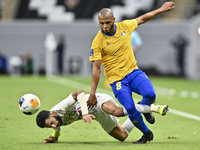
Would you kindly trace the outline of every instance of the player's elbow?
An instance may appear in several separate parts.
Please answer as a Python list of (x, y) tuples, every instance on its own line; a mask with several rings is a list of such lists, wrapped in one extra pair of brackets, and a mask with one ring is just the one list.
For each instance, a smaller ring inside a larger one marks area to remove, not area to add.
[(79, 94), (83, 92), (85, 91), (82, 89), (81, 89), (76, 92)]

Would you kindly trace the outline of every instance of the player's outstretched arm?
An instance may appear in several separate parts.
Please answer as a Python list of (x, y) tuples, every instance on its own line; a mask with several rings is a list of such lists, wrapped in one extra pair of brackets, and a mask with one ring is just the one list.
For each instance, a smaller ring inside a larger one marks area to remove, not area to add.
[(58, 137), (54, 137), (51, 135), (48, 139), (44, 139), (44, 143), (43, 141), (44, 145), (46, 143), (54, 143), (58, 142)]
[(138, 25), (143, 24), (148, 21), (152, 19), (154, 17), (161, 13), (170, 11), (175, 8), (174, 3), (175, 2), (170, 1), (172, 2), (167, 2), (165, 3), (159, 8), (155, 10), (145, 14), (136, 18)]
[(58, 137), (60, 136), (60, 132), (61, 130), (56, 131), (52, 129), (52, 134), (48, 139), (44, 139), (44, 144), (47, 143), (54, 143), (58, 142)]

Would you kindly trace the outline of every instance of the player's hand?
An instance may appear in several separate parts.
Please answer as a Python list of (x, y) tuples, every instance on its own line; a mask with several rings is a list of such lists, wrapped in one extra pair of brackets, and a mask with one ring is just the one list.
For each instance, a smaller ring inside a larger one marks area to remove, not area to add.
[(87, 114), (83, 115), (83, 121), (86, 122), (91, 123), (95, 117), (94, 115), (90, 114)]
[(161, 8), (162, 12), (166, 12), (172, 10), (175, 6), (174, 7), (174, 2), (172, 1), (168, 2), (165, 2), (162, 6)]
[(95, 107), (94, 106), (94, 105), (97, 106), (97, 100), (95, 94), (90, 94), (90, 96), (87, 102), (88, 109)]
[(44, 139), (44, 144), (47, 143), (54, 143), (58, 142), (58, 137), (56, 137), (50, 136), (49, 139)]

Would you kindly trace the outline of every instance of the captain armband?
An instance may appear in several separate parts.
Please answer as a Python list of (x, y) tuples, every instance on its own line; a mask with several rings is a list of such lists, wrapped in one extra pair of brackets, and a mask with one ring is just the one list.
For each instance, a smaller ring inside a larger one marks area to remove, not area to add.
[(77, 97), (77, 99), (80, 104), (82, 112), (82, 115), (88, 114), (88, 108), (86, 102), (86, 100), (84, 92), (80, 93)]
[(52, 130), (52, 136), (55, 137), (59, 137), (60, 135), (60, 130), (58, 131)]

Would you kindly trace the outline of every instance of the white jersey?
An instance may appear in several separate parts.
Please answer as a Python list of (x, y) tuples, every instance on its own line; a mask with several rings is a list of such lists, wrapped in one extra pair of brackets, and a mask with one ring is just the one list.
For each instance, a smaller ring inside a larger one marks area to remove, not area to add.
[[(73, 123), (74, 121), (81, 120), (82, 118), (81, 108), (79, 102), (74, 100), (72, 96), (72, 94), (70, 94), (67, 98), (63, 100), (52, 108), (50, 111), (56, 112), (62, 119), (63, 122), (62, 126), (64, 126)], [(95, 116), (95, 120), (99, 122), (105, 131), (108, 133), (115, 127), (117, 126), (118, 122), (117, 118), (111, 115), (110, 115), (101, 108), (101, 105), (107, 101), (112, 100), (118, 107), (118, 105), (114, 99), (110, 96), (106, 94), (98, 93), (96, 93), (97, 101), (97, 106), (94, 106), (91, 110), (91, 108), (87, 111), (89, 111), (89, 114), (93, 114)], [(60, 130), (60, 127), (57, 127), (52, 129), (56, 131)], [(89, 94), (86, 94), (85, 97), (87, 101), (89, 97)]]

